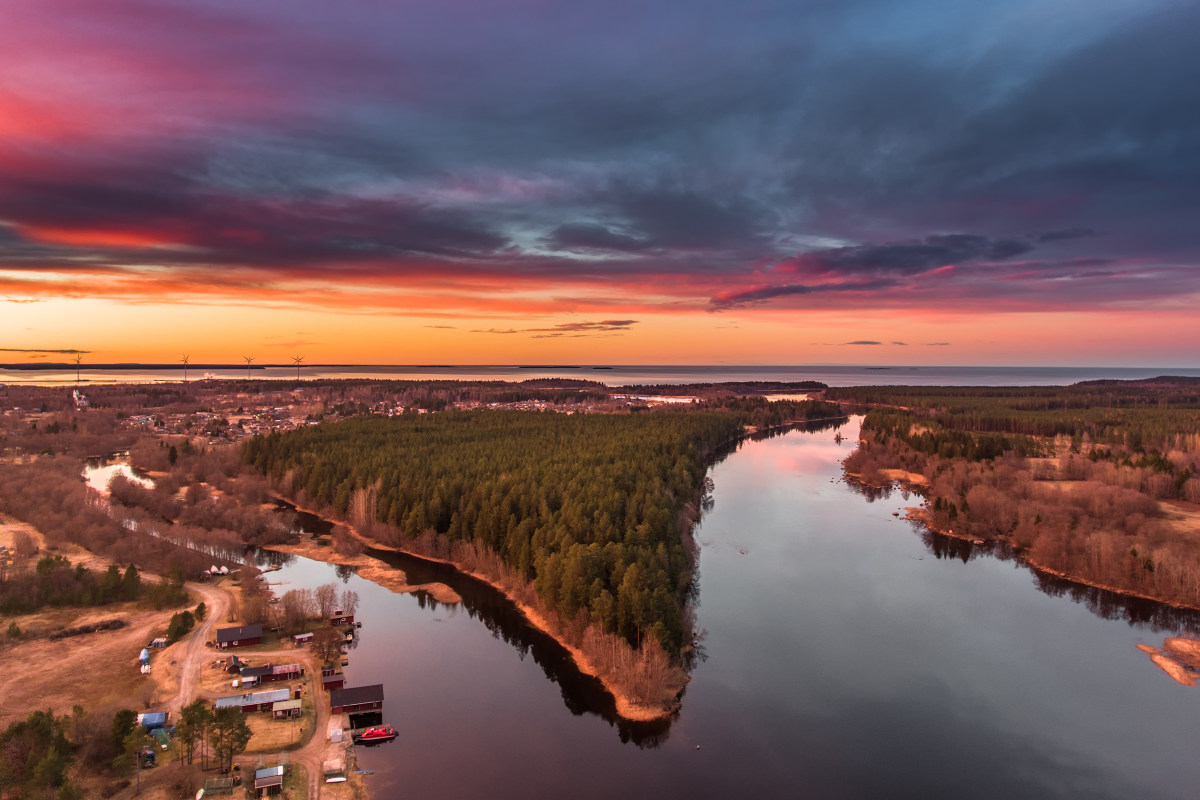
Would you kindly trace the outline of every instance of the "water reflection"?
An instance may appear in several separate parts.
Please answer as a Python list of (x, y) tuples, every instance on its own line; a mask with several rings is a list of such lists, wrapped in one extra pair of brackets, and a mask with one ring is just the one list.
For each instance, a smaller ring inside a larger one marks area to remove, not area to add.
[[(461, 573), (447, 565), (395, 552), (368, 548), (366, 553), (405, 572), (410, 584), (444, 583), (462, 597), (461, 606), (471, 618), (480, 621), (494, 638), (503, 641), (515, 649), (522, 660), (530, 655), (549, 680), (559, 686), (563, 701), (573, 715), (594, 714), (616, 727), (622, 742), (631, 742), (641, 747), (658, 747), (667, 740), (672, 719), (647, 723), (626, 721), (617, 716), (613, 699), (598, 679), (581, 673), (576, 667), (568, 652), (553, 638), (531, 625), (509, 599), (489, 584)], [(441, 604), (425, 592), (417, 592), (417, 603), (421, 607), (435, 612)]]
[[(387, 684), (389, 717), (413, 724), (401, 748), (363, 750), (361, 765), (374, 770), (371, 795), (384, 798), (424, 794), (516, 800), (527, 797), (607, 798), (636, 786), (638, 793), (662, 798), (731, 797), (952, 798), (1185, 797), (1200, 780), (1191, 745), (1200, 734), (1194, 704), (1200, 695), (1168, 681), (1134, 646), (1141, 636), (1111, 618), (1132, 620), (1135, 628), (1189, 629), (1193, 615), (1036, 575), (1037, 591), (1006, 549), (943, 537), (898, 522), (889, 506), (866, 502), (840, 479), (845, 448), (829, 432), (778, 437), (730, 448), (739, 454), (713, 471), (717, 503), (700, 526), (708, 660), (696, 669), (679, 716), (654, 727), (616, 722), (611, 700), (595, 681), (580, 676), (558, 644), (531, 628), (502, 594), (446, 566), (384, 551), (370, 554), (407, 572), (411, 582), (443, 582), (463, 596), (462, 605), (448, 607), (423, 592), (411, 597), (362, 587), (364, 627), (371, 631), (347, 668), (348, 681)], [(300, 558), (283, 579), (300, 586), (327, 583), (334, 569)]]

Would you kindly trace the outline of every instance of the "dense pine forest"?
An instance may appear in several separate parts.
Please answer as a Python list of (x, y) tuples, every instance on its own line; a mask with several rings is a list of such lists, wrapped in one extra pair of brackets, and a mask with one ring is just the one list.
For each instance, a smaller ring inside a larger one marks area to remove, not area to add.
[(691, 640), (686, 605), (694, 562), (684, 537), (697, 515), (707, 465), (718, 449), (739, 437), (748, 426), (838, 413), (836, 408), (818, 403), (767, 404), (760, 400), (724, 401), (727, 405), (747, 404), (737, 411), (673, 410), (617, 415), (581, 415), (488, 411), (359, 418), (258, 438), (245, 444), (246, 461), (271, 476), (292, 496), (364, 525), (386, 542), (394, 545), (433, 532), (451, 542), (468, 541), (498, 555), (505, 566), (532, 582), (542, 603), (568, 620), (580, 617), (635, 644), (652, 635), (668, 652), (676, 654)]
[(925, 496), (924, 519), (935, 529), (973, 538), (1006, 541), (1033, 563), (1080, 580), (1188, 606), (1200, 607), (1200, 381), (1195, 379), (1163, 378), (1145, 381), (1093, 381), (1066, 387), (861, 387), (830, 389), (825, 396), (868, 407), (859, 447), (845, 462), (846, 472), (869, 484), (887, 483), (902, 470)]
[(650, 632), (671, 652), (678, 652), (685, 639), (683, 608), (691, 578), (691, 562), (680, 536), (680, 516), (699, 493), (708, 457), (741, 431), (735, 415), (710, 413), (661, 413), (638, 415), (573, 415), (524, 412), (449, 412), (437, 415), (355, 419), (252, 440), (246, 444), (246, 459), (256, 467), (281, 480), (305, 501), (360, 520), (370, 518), (409, 538), (431, 529), (453, 540), (473, 540), (498, 553), (506, 565), (534, 581), (541, 600), (569, 619), (584, 611), (599, 625), (634, 642)]

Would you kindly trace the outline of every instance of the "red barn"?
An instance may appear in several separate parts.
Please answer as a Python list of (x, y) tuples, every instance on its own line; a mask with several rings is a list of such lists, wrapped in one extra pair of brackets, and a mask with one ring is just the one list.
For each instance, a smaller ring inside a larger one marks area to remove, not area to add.
[(255, 645), (262, 642), (262, 624), (253, 624), (242, 626), (218, 629), (217, 634), (217, 647), (223, 649)]
[(381, 711), (384, 698), (383, 684), (375, 684), (367, 686), (335, 689), (330, 693), (331, 710), (333, 714), (346, 713), (359, 713), (369, 711)]

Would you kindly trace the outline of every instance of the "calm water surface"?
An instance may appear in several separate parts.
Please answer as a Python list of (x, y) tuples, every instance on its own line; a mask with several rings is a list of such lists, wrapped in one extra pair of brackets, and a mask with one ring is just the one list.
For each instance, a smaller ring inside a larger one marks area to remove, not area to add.
[(667, 798), (727, 797), (888, 798), (1194, 797), (1200, 784), (1200, 692), (1169, 681), (1135, 646), (1139, 641), (1159, 646), (1169, 631), (1123, 619), (1125, 609), (1090, 594), (1091, 604), (1038, 589), (1038, 580), (1028, 569), (922, 533), (892, 515), (907, 503), (899, 493), (870, 501), (840, 481), (840, 465), (856, 439), (855, 420), (839, 445), (832, 430), (747, 442), (712, 469), (715, 504), (700, 523), (700, 622), (707, 629), (706, 660), (697, 667), (677, 719), (658, 727), (616, 725), (606, 696), (571, 670), (556, 646), (525, 627), (511, 609), (473, 582), (434, 571), (415, 577), (443, 579), (464, 594), (464, 604), (444, 607), (426, 598), (394, 593), (327, 565), (298, 558), (269, 578), (307, 587), (342, 578), (362, 596), (363, 634), (346, 670), (349, 685), (385, 684), (385, 719), (403, 732), (394, 743), (359, 751), (374, 797), (504, 798), (653, 796)]

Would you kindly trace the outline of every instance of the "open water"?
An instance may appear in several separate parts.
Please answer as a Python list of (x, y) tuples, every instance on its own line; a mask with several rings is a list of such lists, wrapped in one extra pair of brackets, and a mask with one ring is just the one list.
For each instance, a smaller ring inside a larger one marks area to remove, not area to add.
[(342, 580), (361, 595), (362, 634), (346, 669), (348, 685), (385, 684), (385, 719), (403, 733), (395, 742), (359, 750), (374, 798), (694, 798), (1192, 798), (1200, 787), (1200, 691), (1172, 681), (1135, 648), (1196, 627), (1194, 616), (1040, 577), (1000, 553), (931, 535), (893, 515), (909, 503), (900, 493), (864, 495), (842, 481), (840, 463), (857, 441), (857, 419), (836, 430), (800, 431), (744, 443), (711, 470), (715, 504), (700, 522), (699, 620), (708, 636), (678, 717), (661, 726), (616, 723), (608, 697), (570, 667), (558, 646), (533, 630), (495, 593), (446, 569), (397, 558), (413, 580), (444, 580), (464, 596), (462, 605), (439, 605), (426, 596), (399, 595), (323, 563), (294, 558), (270, 579), (286, 581), (278, 590)]

